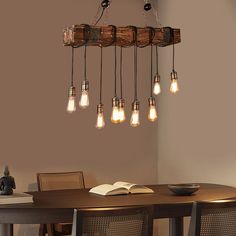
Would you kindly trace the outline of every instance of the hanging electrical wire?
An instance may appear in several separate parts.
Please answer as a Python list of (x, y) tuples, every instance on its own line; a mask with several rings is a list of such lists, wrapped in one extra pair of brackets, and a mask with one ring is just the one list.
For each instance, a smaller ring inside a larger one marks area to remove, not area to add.
[[(94, 18), (93, 25), (97, 25), (102, 18), (105, 12), (105, 9), (106, 11), (109, 7), (111, 3), (111, 1), (109, 0), (103, 0), (101, 4), (99, 6), (96, 14)], [(107, 14), (106, 17), (107, 19)]]
[[(105, 125), (104, 110), (104, 106), (102, 102), (103, 80), (103, 47), (114, 46), (114, 96), (112, 100), (112, 108), (111, 123), (121, 123), (126, 120), (125, 111), (125, 101), (123, 95), (123, 48), (134, 46), (134, 52), (133, 58), (134, 68), (134, 79), (133, 83), (134, 87), (134, 99), (132, 103), (132, 112), (130, 122), (131, 127), (138, 127), (140, 124), (140, 102), (138, 98), (138, 54), (139, 48), (143, 48), (150, 45), (150, 82), (150, 96), (148, 99), (148, 120), (152, 122), (158, 120), (157, 101), (154, 95), (158, 95), (161, 91), (160, 84), (158, 47), (167, 46), (172, 44), (172, 66), (170, 91), (175, 94), (179, 90), (177, 73), (175, 70), (175, 44), (180, 42), (180, 29), (174, 29), (170, 27), (165, 27), (159, 28), (151, 26), (144, 28), (134, 26), (120, 27), (113, 25), (103, 25), (107, 21), (112, 0), (101, 0), (92, 25), (84, 24), (67, 27), (63, 32), (64, 46), (71, 46), (72, 50), (71, 57), (71, 74), (67, 108), (67, 113), (72, 113), (76, 111), (76, 89), (74, 83), (74, 61), (75, 48), (84, 46), (84, 77), (81, 86), (81, 97), (79, 104), (81, 108), (85, 108), (89, 106), (89, 82), (87, 78), (87, 46), (91, 45), (100, 47), (100, 59), (99, 102), (97, 106), (97, 112), (96, 129), (102, 129)], [(142, 11), (146, 21), (152, 14), (155, 16), (156, 24), (161, 26), (155, 6), (152, 0), (144, 0), (144, 5)], [(155, 67), (156, 71), (154, 72), (153, 62), (154, 54), (154, 45), (155, 47)], [(120, 49), (120, 57), (118, 62), (118, 54), (117, 49), (119, 45)], [(96, 26), (99, 22), (100, 24), (102, 19), (103, 26)], [(155, 25), (155, 20), (151, 22)], [(119, 82), (117, 75), (119, 72)], [(120, 90), (118, 87), (120, 84)]]
[(151, 4), (150, 1), (151, 0), (144, 0), (144, 8), (143, 15), (145, 20), (145, 24), (146, 26), (148, 25), (147, 22), (147, 12), (151, 11), (154, 17), (155, 17), (156, 25), (159, 27), (161, 27), (161, 25), (158, 15), (157, 9), (155, 8), (155, 4)]

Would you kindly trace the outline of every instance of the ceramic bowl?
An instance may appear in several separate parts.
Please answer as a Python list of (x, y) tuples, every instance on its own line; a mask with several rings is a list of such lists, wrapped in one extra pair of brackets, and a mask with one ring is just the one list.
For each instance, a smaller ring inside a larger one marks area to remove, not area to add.
[(191, 195), (197, 191), (199, 190), (200, 186), (199, 184), (169, 184), (168, 186), (169, 190), (176, 194), (177, 195), (182, 195), (184, 196)]

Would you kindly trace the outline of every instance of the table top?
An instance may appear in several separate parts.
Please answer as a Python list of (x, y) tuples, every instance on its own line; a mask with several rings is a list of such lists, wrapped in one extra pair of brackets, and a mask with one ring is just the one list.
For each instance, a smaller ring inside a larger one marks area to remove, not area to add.
[[(88, 192), (90, 189), (63, 190), (39, 192), (30, 192), (34, 198), (34, 204), (22, 204), (0, 205), (0, 223), (6, 220), (6, 214), (4, 220), (4, 214), (11, 212), (15, 214), (19, 213), (30, 212), (30, 214), (39, 215), (44, 211), (44, 214), (48, 213), (48, 223), (52, 222), (67, 222), (71, 221), (73, 211), (71, 210), (75, 208), (100, 207), (131, 206), (138, 205), (154, 205), (154, 210), (155, 218), (166, 218), (183, 216), (187, 216), (191, 215), (192, 202), (197, 201), (210, 201), (214, 200), (232, 198), (236, 197), (236, 188), (222, 185), (200, 183), (200, 190), (191, 196), (176, 196), (168, 189), (167, 185), (147, 185), (155, 192), (150, 194), (134, 194), (110, 196), (102, 196)], [(57, 214), (57, 219), (53, 219), (53, 214)], [(64, 213), (63, 221), (59, 214)]]

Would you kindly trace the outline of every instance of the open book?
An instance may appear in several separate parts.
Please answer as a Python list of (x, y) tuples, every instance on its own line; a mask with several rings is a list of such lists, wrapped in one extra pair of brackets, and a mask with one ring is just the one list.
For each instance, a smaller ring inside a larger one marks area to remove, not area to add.
[(110, 195), (129, 194), (129, 193), (133, 194), (142, 193), (153, 193), (155, 192), (151, 189), (145, 186), (131, 183), (119, 181), (112, 185), (110, 184), (105, 184), (99, 185), (89, 190), (91, 191), (88, 192), (95, 193), (101, 195), (107, 196)]
[(29, 194), (25, 193), (14, 193), (11, 195), (0, 195), (0, 204), (11, 204), (28, 203), (33, 203), (33, 196)]

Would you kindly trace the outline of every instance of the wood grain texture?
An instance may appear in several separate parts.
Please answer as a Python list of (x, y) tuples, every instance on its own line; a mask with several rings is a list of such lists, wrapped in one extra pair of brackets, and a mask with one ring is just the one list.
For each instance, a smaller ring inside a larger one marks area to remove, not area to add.
[(63, 42), (64, 46), (70, 46), (79, 47), (84, 45), (93, 46), (101, 46), (105, 47), (109, 46), (114, 45), (125, 47), (129, 47), (135, 45), (139, 47), (144, 47), (150, 45), (157, 45), (161, 47), (167, 46), (181, 42), (180, 29), (174, 29), (170, 27), (157, 28), (147, 27), (143, 28), (132, 26), (121, 27), (117, 27), (112, 25), (106, 26), (93, 26), (83, 24), (85, 25), (74, 25), (63, 30)]
[(88, 192), (90, 189), (62, 190), (40, 192), (31, 192), (34, 197), (34, 204), (24, 204), (0, 205), (0, 223), (62, 223), (68, 223), (72, 221), (73, 209), (76, 208), (103, 207), (133, 206), (138, 205), (154, 205), (154, 218), (172, 218), (177, 217), (190, 216), (193, 202), (198, 201), (205, 201), (231, 198), (236, 197), (236, 188), (221, 185), (207, 184), (200, 184), (201, 186), (199, 191), (195, 194), (191, 196), (175, 196), (168, 190), (167, 185), (152, 185), (148, 186), (156, 192), (152, 194), (135, 194), (111, 196), (102, 196), (94, 194)]

